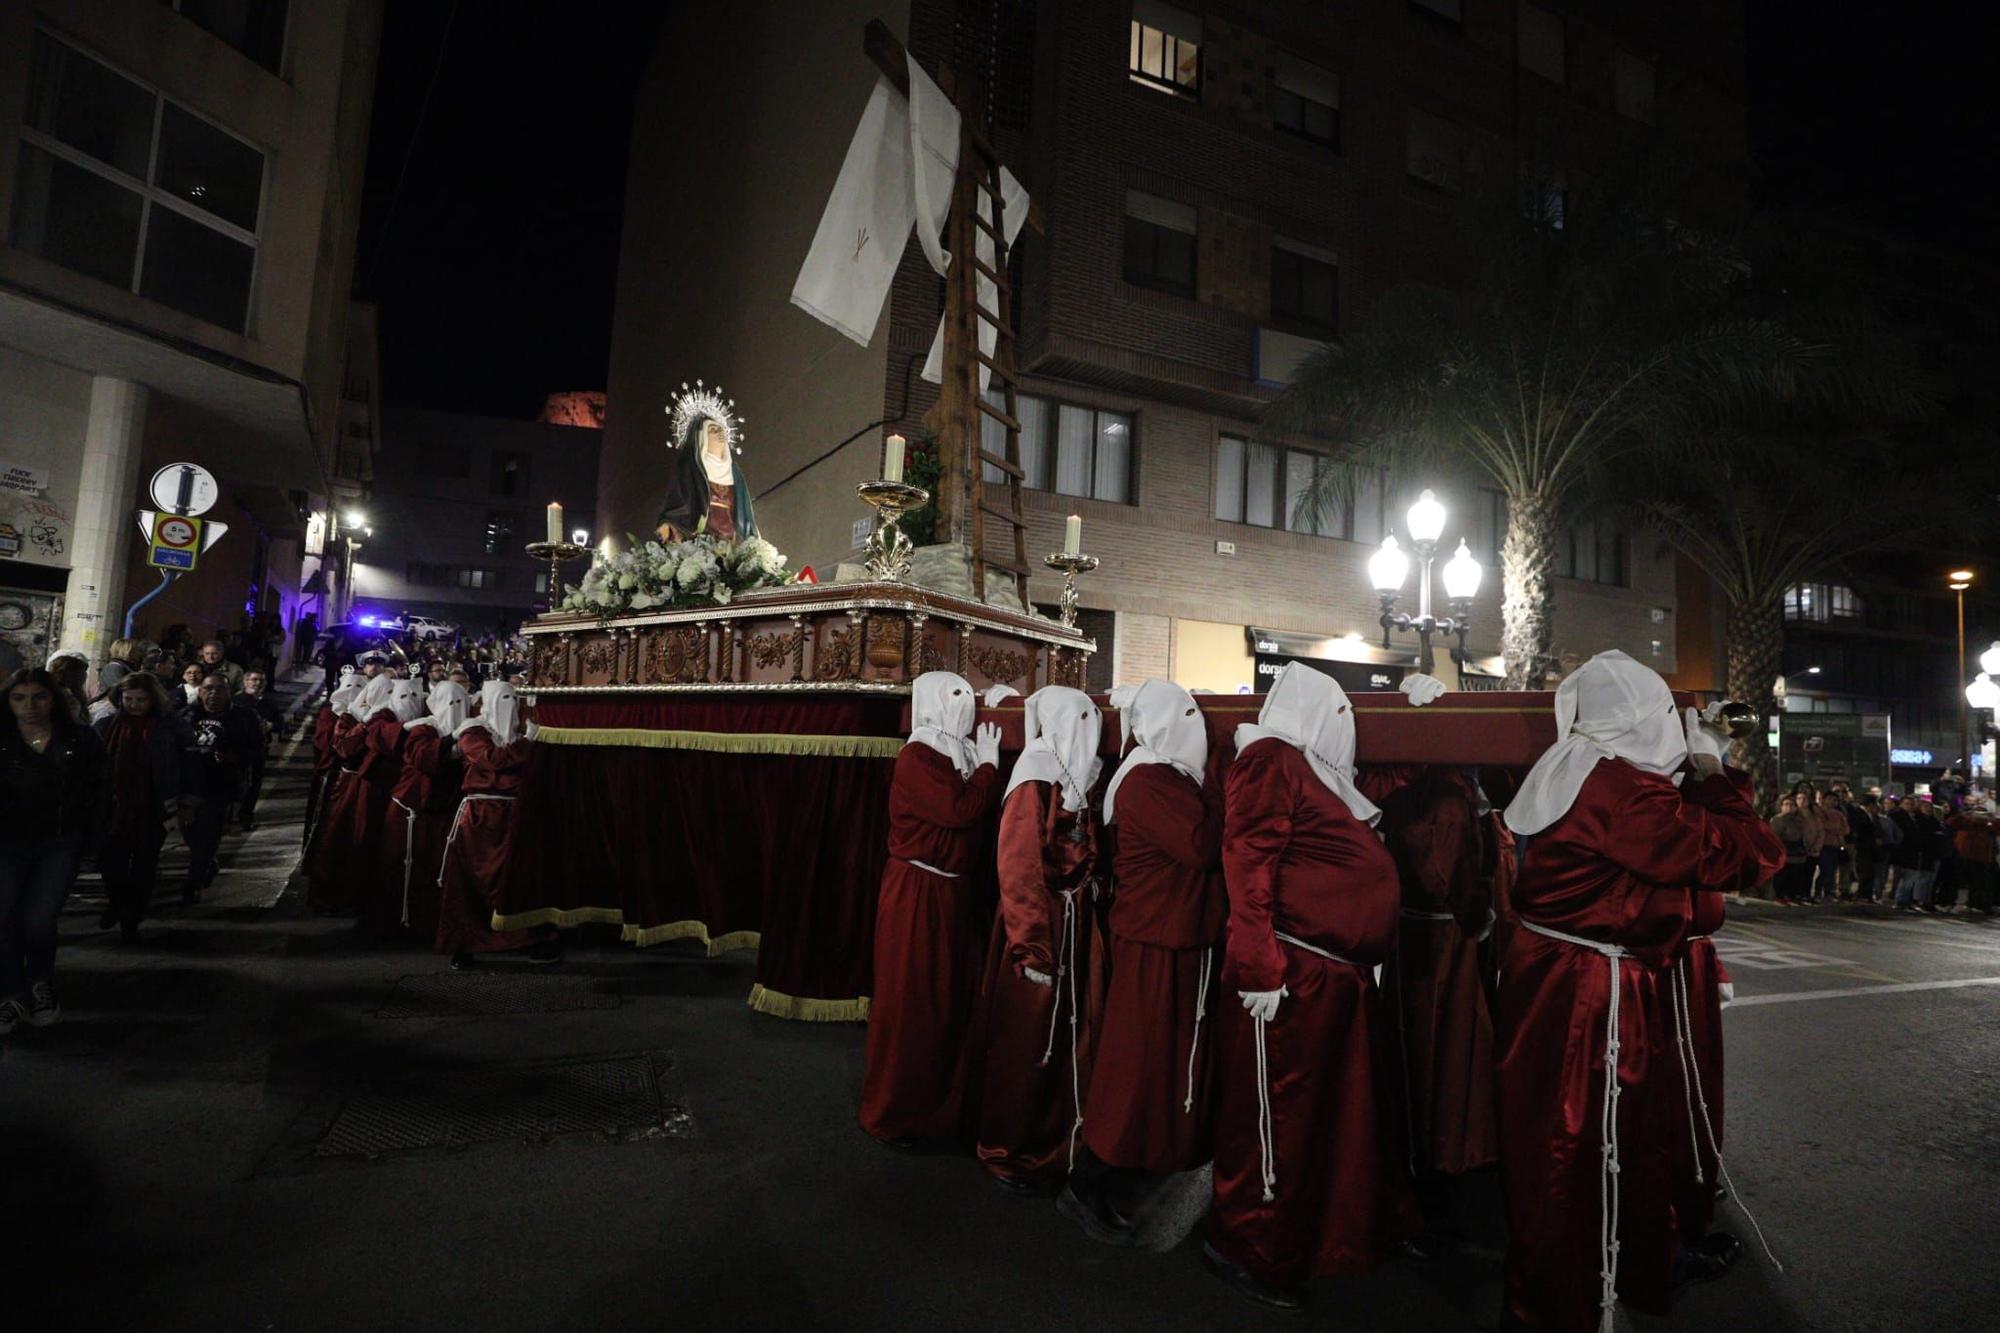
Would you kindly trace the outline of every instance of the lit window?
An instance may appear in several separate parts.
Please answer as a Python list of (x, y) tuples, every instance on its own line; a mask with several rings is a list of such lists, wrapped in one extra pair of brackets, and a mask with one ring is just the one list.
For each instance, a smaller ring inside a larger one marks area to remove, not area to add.
[(1200, 86), (1201, 20), (1197, 17), (1158, 0), (1134, 0), (1130, 30), (1128, 71), (1134, 82), (1182, 95), (1198, 96)]
[(1407, 142), (1407, 172), (1410, 177), (1429, 187), (1451, 193), (1460, 192), (1463, 181), (1463, 149), (1460, 128), (1453, 122), (1413, 108), (1409, 114)]
[[(1021, 423), (1020, 463), (1026, 488), (1125, 504), (1132, 503), (1133, 415), (1094, 409), (1016, 393), (1016, 418)], [(982, 414), (982, 449), (1005, 456), (1005, 426)], [(1006, 474), (988, 463), (982, 475), (987, 484), (1005, 484)], [(988, 389), (985, 400), (1005, 409), (1000, 391)]]
[(516, 524), (515, 515), (509, 511), (489, 511), (485, 532), (484, 549), (487, 554), (511, 554), (515, 545), (514, 538)]
[(1340, 143), (1340, 96), (1338, 75), (1290, 56), (1280, 55), (1275, 68), (1273, 99), (1273, 123), (1278, 130), (1336, 149)]
[(1122, 275), (1128, 283), (1192, 298), (1196, 292), (1196, 211), (1192, 207), (1138, 192), (1127, 190)]
[(247, 326), (264, 190), (265, 155), (250, 145), (39, 30), (35, 33), (13, 222), (13, 242), (24, 250), (218, 326), (240, 332)]
[(1617, 114), (1649, 124), (1655, 123), (1655, 70), (1652, 64), (1626, 52), (1618, 51), (1614, 63), (1614, 104)]
[(1379, 542), (1384, 532), (1385, 487), (1382, 472), (1372, 469), (1354, 478), (1346, 496), (1334, 497), (1323, 494), (1340, 464), (1318, 453), (1264, 444), (1238, 436), (1222, 435), (1217, 440), (1213, 513), (1218, 520), (1367, 543)]
[(1338, 271), (1336, 255), (1279, 237), (1274, 243), (1271, 260), (1271, 311), (1274, 318), (1310, 326), (1317, 332), (1326, 333), (1338, 330)]
[(1566, 42), (1563, 19), (1547, 10), (1523, 0), (1518, 9), (1517, 26), (1517, 42), (1518, 62), (1521, 67), (1561, 85), (1566, 85)]

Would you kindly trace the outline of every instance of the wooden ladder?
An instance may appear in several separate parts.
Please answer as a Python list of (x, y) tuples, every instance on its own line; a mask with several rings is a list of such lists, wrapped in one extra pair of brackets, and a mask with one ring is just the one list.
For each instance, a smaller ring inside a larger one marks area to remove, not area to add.
[[(961, 494), (941, 500), (941, 513), (965, 519), (961, 530), (969, 539), (975, 596), (987, 600), (989, 568), (1012, 577), (1022, 608), (1027, 608), (1026, 518), (1023, 505), (1015, 339), (1011, 316), (1011, 293), (999, 158), (969, 114), (962, 116), (961, 147), (953, 207), (947, 227), (953, 259), (947, 282), (947, 327), (941, 438), (952, 439), (960, 466), (941, 470), (941, 481), (957, 480)], [(1004, 454), (985, 448), (983, 422), (990, 417), (1004, 430)], [(989, 465), (1005, 477), (1004, 505), (990, 501), (985, 471)], [(982, 369), (1003, 400), (997, 408), (980, 389)], [(980, 304), (980, 279), (993, 284), (995, 309)], [(994, 260), (990, 265), (979, 255), (979, 240), (989, 242)], [(991, 329), (992, 355), (982, 350), (982, 329)]]

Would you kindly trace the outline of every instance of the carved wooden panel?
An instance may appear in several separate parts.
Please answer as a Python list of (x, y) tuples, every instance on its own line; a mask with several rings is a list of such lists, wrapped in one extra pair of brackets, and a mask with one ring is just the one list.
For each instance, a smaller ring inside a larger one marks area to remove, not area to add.
[(964, 654), (965, 661), (972, 670), (984, 676), (992, 683), (1017, 684), (1027, 676), (1031, 665), (1031, 658), (1027, 653), (983, 644), (968, 644)]
[(578, 645), (577, 654), (578, 673), (582, 684), (616, 683), (619, 653), (617, 633), (587, 635)]
[(533, 677), (536, 684), (559, 686), (571, 684), (568, 667), (568, 635), (550, 635), (540, 639), (531, 658)]
[(901, 618), (879, 615), (866, 619), (866, 653), (867, 665), (875, 670), (870, 674), (885, 674), (894, 676), (903, 664), (904, 644), (906, 625)]
[(649, 684), (676, 684), (701, 682), (707, 673), (707, 638), (704, 628), (689, 626), (651, 630), (644, 638), (644, 681)]
[(1051, 647), (1049, 651), (1049, 683), (1082, 689), (1084, 685), (1086, 656), (1078, 651)]
[(859, 674), (859, 629), (830, 629), (818, 648), (813, 675), (818, 681), (838, 681), (856, 678)]

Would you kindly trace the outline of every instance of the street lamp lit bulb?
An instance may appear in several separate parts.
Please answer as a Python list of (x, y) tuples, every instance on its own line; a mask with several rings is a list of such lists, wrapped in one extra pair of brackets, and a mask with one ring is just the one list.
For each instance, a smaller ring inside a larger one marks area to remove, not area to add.
[(1995, 641), (1988, 649), (1980, 655), (1979, 664), (1982, 671), (1992, 676), (2000, 676), (2000, 641)]
[(573, 531), (571, 539), (572, 544), (586, 548), (589, 544), (588, 531), (580, 528)]
[(1369, 559), (1367, 568), (1372, 587), (1379, 593), (1393, 593), (1401, 590), (1407, 578), (1410, 560), (1399, 546), (1394, 536), (1391, 534), (1385, 537), (1381, 547)]
[(343, 522), (350, 528), (359, 528), (364, 526), (366, 522), (366, 516), (359, 510), (349, 510), (342, 517)]
[(1434, 543), (1441, 537), (1447, 516), (1445, 506), (1438, 500), (1430, 489), (1424, 489), (1409, 510), (1407, 516), (1407, 527), (1411, 540), (1419, 545)]
[(1470, 600), (1476, 597), (1483, 575), (1483, 568), (1470, 552), (1466, 541), (1462, 539), (1455, 553), (1442, 569), (1442, 578), (1447, 597), (1453, 600)]
[(1965, 688), (1965, 696), (1968, 704), (1977, 709), (1986, 710), (2000, 708), (2000, 686), (1986, 672), (1982, 672)]

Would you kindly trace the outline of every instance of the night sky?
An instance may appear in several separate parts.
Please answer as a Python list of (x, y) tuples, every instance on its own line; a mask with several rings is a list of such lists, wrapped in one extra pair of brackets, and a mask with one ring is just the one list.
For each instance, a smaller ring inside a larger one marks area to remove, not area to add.
[[(381, 303), (383, 379), (389, 402), (530, 418), (550, 390), (604, 388), (632, 95), (653, 44), (659, 6), (592, 0), (559, 5), (538, 0), (390, 4), (383, 37), (361, 229), (357, 294)], [(1994, 207), (1996, 116), (1988, 85), (1990, 54), (1966, 20), (1967, 6), (1918, 0), (1864, 20), (1822, 0), (1748, 0), (1750, 126), (1760, 199), (1815, 207), (1985, 251), (2000, 214)]]

